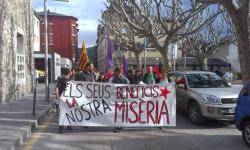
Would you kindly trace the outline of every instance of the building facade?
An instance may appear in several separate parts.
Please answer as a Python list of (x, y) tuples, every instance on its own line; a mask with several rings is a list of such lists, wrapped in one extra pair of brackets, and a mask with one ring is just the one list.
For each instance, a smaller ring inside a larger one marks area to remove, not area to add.
[(3, 104), (12, 100), (21, 98), (23, 96), (31, 92), (33, 83), (33, 78), (32, 76), (34, 68), (33, 65), (33, 17), (32, 0), (5, 0), (1, 1), (0, 8), (0, 103)]
[[(67, 58), (74, 62), (75, 61), (76, 53), (78, 46), (78, 25), (77, 23), (78, 19), (72, 16), (68, 16), (48, 11), (48, 48), (49, 52), (54, 52), (58, 54), (63, 58)], [(45, 50), (44, 22), (43, 19), (42, 20), (40, 24), (40, 35), (41, 39), (40, 42), (41, 46), (40, 47), (42, 52), (46, 51)], [(39, 16), (43, 18), (43, 13), (44, 12), (38, 12)]]
[(232, 71), (236, 72), (240, 72), (241, 71), (240, 66), (239, 56), (238, 52), (238, 48), (236, 44), (232, 43), (231, 43), (227, 45), (223, 47), (222, 47), (215, 52), (212, 56), (209, 57), (212, 58), (217, 58), (222, 60), (232, 65), (231, 66)]
[(35, 10), (34, 13), (33, 17), (34, 27), (34, 33), (33, 31), (34, 35), (34, 43), (33, 41), (34, 45), (34, 52), (40, 52), (40, 19), (41, 19)]

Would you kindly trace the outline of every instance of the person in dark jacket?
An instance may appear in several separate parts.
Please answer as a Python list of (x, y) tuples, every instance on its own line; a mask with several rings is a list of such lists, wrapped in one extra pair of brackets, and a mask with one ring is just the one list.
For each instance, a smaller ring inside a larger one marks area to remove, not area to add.
[(136, 69), (134, 76), (134, 83), (136, 84), (140, 84), (140, 83), (143, 79), (143, 75), (142, 77), (140, 69)]
[(126, 76), (130, 83), (131, 84), (136, 84), (135, 81), (135, 77), (132, 70), (130, 68), (127, 72), (127, 76)]
[(215, 72), (218, 76), (223, 77), (224, 73), (221, 71), (221, 67), (219, 65), (218, 70), (215, 71)]
[(114, 69), (113, 76), (109, 79), (109, 83), (124, 84), (130, 84), (129, 80), (124, 76), (123, 76), (121, 72), (121, 68), (118, 67)]
[(80, 81), (85, 81), (96, 82), (98, 78), (98, 74), (94, 72), (94, 68), (93, 64), (89, 63), (86, 64), (86, 69), (79, 74), (78, 75), (77, 80)]
[(104, 72), (100, 72), (99, 77), (97, 81), (98, 82), (106, 82), (106, 78), (105, 77)]
[[(118, 67), (114, 69), (113, 76), (110, 78), (109, 83), (124, 84), (128, 84), (130, 83), (128, 79), (122, 75), (121, 70), (122, 69)], [(120, 130), (122, 129), (122, 127), (116, 127), (113, 132), (117, 133), (119, 129)]]
[[(67, 86), (67, 82), (71, 81), (70, 80), (71, 74), (71, 70), (67, 68), (66, 67), (62, 73), (62, 77), (58, 78), (58, 80), (56, 86), (56, 99), (58, 100), (66, 88)], [(64, 127), (65, 126), (59, 126), (58, 129), (58, 133), (63, 133)], [(68, 130), (72, 130), (72, 127), (71, 126), (67, 126), (67, 127)], [(58, 110), (58, 106), (57, 104), (57, 108)]]

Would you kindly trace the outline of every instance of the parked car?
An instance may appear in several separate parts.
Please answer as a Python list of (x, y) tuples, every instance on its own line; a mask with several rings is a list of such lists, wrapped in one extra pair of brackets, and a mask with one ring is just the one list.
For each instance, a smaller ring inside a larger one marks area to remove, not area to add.
[[(244, 86), (238, 98), (237, 106), (235, 112), (235, 123), (237, 128), (241, 131), (242, 131), (242, 136), (244, 140), (248, 147), (250, 147), (250, 86), (246, 87)], [(250, 85), (250, 82), (249, 84)]]
[(177, 87), (176, 92), (177, 108), (185, 110), (188, 114), (189, 118), (191, 122), (197, 124), (201, 124), (207, 118), (219, 120), (225, 120), (234, 121), (234, 114), (237, 101), (237, 98), (241, 88), (241, 86), (231, 86), (224, 80), (215, 73), (211, 72), (201, 71), (189, 71), (181, 72), (177, 71), (175, 72), (170, 72), (169, 75), (170, 80), (174, 81)]
[(37, 70), (39, 75), (38, 79), (38, 83), (44, 83), (45, 81), (45, 71), (39, 70)]

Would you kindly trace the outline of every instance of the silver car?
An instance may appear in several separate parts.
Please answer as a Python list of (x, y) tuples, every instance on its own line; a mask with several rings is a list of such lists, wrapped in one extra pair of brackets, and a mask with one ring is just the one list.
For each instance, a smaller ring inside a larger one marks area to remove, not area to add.
[(206, 118), (210, 118), (218, 120), (234, 120), (234, 114), (238, 96), (242, 86), (231, 86), (224, 80), (216, 74), (212, 72), (198, 71), (191, 71), (179, 72), (177, 71), (169, 73), (169, 78), (176, 83), (176, 93), (177, 107), (186, 110), (188, 113), (189, 118), (193, 123), (197, 124), (201, 124)]

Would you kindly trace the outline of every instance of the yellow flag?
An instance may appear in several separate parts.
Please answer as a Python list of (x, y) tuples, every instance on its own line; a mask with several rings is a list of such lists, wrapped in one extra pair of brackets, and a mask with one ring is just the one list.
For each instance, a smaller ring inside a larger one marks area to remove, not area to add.
[(88, 58), (86, 46), (84, 41), (83, 40), (82, 49), (81, 55), (78, 68), (79, 70), (83, 70), (85, 67), (89, 60)]

